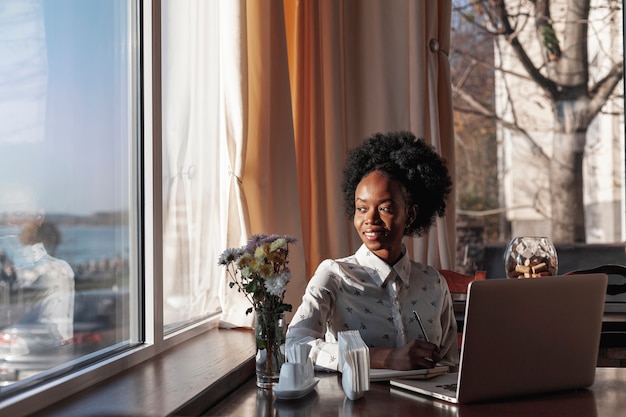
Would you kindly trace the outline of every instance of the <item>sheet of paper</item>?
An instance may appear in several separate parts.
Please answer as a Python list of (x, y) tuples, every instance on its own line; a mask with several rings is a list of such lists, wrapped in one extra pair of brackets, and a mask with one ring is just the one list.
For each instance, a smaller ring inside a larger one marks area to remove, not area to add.
[(426, 379), (449, 372), (449, 367), (445, 365), (438, 365), (433, 368), (402, 371), (390, 369), (370, 369), (370, 381), (386, 381), (392, 379)]

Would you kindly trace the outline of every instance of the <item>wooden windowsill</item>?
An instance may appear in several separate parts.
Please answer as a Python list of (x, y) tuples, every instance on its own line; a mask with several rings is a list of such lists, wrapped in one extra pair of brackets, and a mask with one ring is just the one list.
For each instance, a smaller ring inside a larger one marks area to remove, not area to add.
[(235, 389), (254, 374), (254, 339), (253, 332), (249, 330), (235, 330), (213, 329), (166, 351), (152, 359), (135, 366), (95, 385), (38, 413), (37, 416), (56, 417), (82, 417), (86, 415), (111, 416), (197, 416)]

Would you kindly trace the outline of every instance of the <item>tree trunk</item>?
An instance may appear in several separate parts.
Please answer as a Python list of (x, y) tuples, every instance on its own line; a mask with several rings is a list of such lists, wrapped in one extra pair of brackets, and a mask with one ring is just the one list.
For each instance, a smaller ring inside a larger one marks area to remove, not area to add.
[(552, 227), (551, 235), (554, 242), (585, 242), (585, 230), (583, 192), (583, 158), (587, 127), (586, 118), (588, 108), (585, 97), (577, 100), (558, 102), (555, 113), (555, 128), (553, 144), (553, 155), (550, 162), (550, 183), (552, 215), (551, 217)]

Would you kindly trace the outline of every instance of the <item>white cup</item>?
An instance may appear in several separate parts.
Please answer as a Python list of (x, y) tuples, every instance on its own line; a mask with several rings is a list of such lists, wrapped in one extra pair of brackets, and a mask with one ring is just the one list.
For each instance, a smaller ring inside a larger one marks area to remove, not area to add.
[(279, 384), (282, 389), (297, 389), (305, 386), (309, 383), (313, 376), (313, 368), (309, 359), (306, 363), (294, 363), (286, 362), (281, 367), (279, 380)]

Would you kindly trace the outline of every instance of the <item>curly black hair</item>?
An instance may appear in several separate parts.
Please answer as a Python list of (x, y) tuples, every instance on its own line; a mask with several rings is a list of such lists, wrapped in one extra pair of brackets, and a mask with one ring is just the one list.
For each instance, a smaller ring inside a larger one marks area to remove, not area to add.
[(403, 233), (408, 236), (420, 236), (426, 233), (434, 223), (437, 216), (442, 217), (445, 213), (447, 198), (452, 189), (452, 182), (444, 159), (430, 146), (410, 132), (377, 133), (364, 140), (361, 145), (348, 151), (342, 186), (346, 213), (351, 220), (355, 216), (355, 191), (362, 178), (373, 171), (381, 171), (402, 184), (405, 190), (406, 204), (418, 206), (417, 217)]

